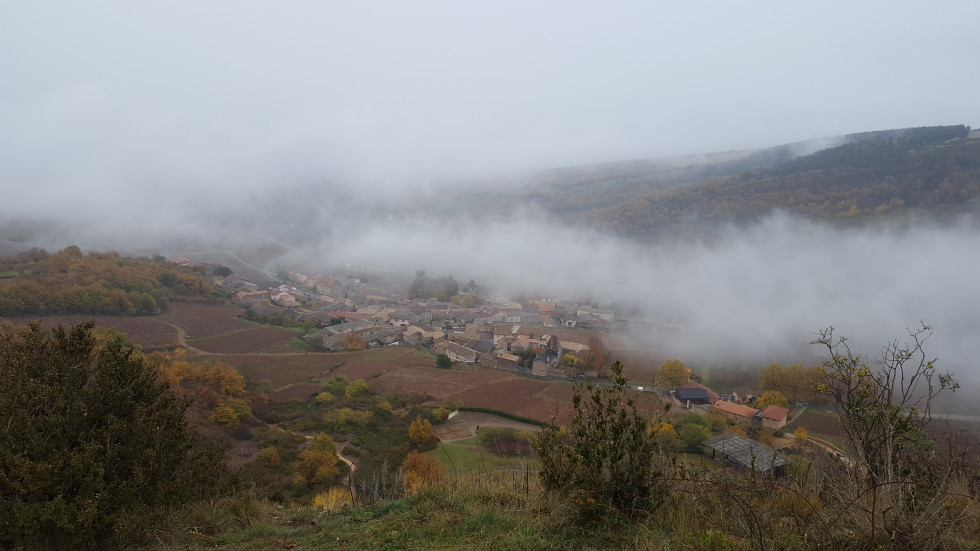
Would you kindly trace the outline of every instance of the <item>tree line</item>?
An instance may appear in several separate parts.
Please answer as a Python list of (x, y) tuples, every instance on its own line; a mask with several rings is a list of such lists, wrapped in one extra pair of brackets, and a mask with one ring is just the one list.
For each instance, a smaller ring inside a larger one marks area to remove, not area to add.
[(169, 301), (179, 297), (216, 297), (217, 293), (203, 268), (180, 268), (162, 257), (148, 258), (126, 258), (115, 252), (91, 252), (84, 254), (77, 246), (73, 245), (54, 253), (35, 248), (0, 260), (0, 314), (5, 316), (77, 314), (108, 315), (155, 315), (164, 311)]
[(845, 144), (779, 163), (770, 168), (753, 170), (680, 188), (639, 193), (617, 203), (588, 213), (587, 220), (597, 227), (631, 235), (643, 234), (652, 229), (696, 219), (711, 223), (752, 219), (778, 208), (817, 219), (842, 219), (859, 215), (878, 216), (903, 208), (959, 207), (980, 195), (980, 140), (965, 139), (970, 128), (961, 125), (850, 135)]

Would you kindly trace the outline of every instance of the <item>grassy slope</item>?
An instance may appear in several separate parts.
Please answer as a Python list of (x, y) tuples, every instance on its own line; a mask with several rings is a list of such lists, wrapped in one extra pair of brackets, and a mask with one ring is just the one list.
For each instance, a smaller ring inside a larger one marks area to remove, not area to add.
[(436, 458), (448, 473), (458, 472), (487, 473), (493, 471), (512, 469), (522, 469), (524, 465), (536, 470), (537, 460), (526, 457), (508, 457), (497, 455), (488, 451), (478, 444), (476, 437), (445, 443), (440, 443), (436, 449), (425, 453), (427, 456)]

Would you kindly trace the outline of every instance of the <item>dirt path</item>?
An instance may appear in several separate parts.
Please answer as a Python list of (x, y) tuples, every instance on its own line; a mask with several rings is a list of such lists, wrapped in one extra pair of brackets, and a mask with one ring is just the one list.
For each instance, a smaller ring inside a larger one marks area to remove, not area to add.
[(161, 319), (161, 322), (173, 328), (177, 331), (177, 344), (186, 351), (186, 357), (191, 358), (206, 355), (213, 355), (211, 354), (196, 348), (189, 345), (186, 339), (186, 331), (178, 325), (172, 323), (166, 322)]
[(485, 413), (464, 411), (459, 413), (451, 419), (436, 424), (433, 428), (433, 432), (443, 443), (473, 437), (476, 433), (476, 429), (481, 426), (510, 427), (520, 430), (540, 431), (540, 427), (535, 425), (511, 420), (495, 415)]

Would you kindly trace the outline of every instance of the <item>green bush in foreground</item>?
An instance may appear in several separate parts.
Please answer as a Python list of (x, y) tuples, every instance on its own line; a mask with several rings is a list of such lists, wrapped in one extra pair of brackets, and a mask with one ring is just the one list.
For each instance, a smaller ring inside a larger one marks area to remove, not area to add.
[(102, 547), (120, 543), (119, 536), (140, 512), (178, 506), (214, 489), (221, 470), (223, 450), (194, 451), (184, 414), (187, 403), (178, 398), (134, 349), (121, 338), (98, 343), (90, 323), (45, 331), (37, 321), (20, 333), (0, 339), (0, 416), (3, 439), (0, 458), (0, 548), (16, 545), (53, 545), (71, 547)]
[(533, 445), (541, 460), (540, 476), (544, 487), (549, 490), (571, 492), (582, 519), (588, 522), (615, 517), (614, 512), (630, 517), (646, 515), (658, 508), (668, 491), (664, 462), (660, 459), (655, 439), (647, 429), (649, 423), (638, 411), (632, 398), (628, 398), (627, 378), (623, 376), (623, 364), (616, 362), (611, 366), (613, 387), (577, 386), (573, 396), (574, 415), (570, 428), (566, 431), (554, 425), (545, 426)]

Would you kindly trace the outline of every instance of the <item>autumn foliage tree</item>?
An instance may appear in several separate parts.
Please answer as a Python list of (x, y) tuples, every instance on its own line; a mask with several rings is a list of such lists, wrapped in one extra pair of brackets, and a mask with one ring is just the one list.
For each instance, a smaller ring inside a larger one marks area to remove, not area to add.
[(590, 371), (595, 371), (597, 372), (601, 370), (604, 360), (603, 345), (601, 340), (598, 337), (592, 336), (588, 339), (588, 350), (584, 360), (584, 369)]
[(403, 481), (407, 491), (413, 493), (423, 487), (431, 485), (445, 479), (445, 470), (437, 459), (420, 454), (413, 450), (406, 458), (402, 465)]
[(432, 427), (430, 421), (426, 419), (423, 420), (420, 415), (409, 425), (409, 437), (415, 446), (421, 448), (429, 443), (433, 437), (432, 432)]
[(251, 417), (251, 403), (267, 398), (262, 393), (251, 393), (247, 390), (244, 377), (226, 362), (209, 360), (193, 362), (187, 360), (182, 349), (172, 353), (155, 352), (146, 357), (148, 364), (158, 370), (160, 374), (178, 394), (186, 398), (196, 407), (210, 410), (210, 421), (232, 426)]
[(340, 474), (339, 461), (333, 440), (326, 434), (321, 433), (313, 436), (308, 448), (299, 454), (299, 460), (293, 466), (308, 486), (312, 487), (329, 482)]
[(216, 294), (207, 276), (193, 269), (177, 267), (171, 262), (125, 257), (115, 252), (90, 252), (85, 254), (75, 245), (52, 254), (40, 249), (34, 249), (15, 256), (0, 258), (0, 273), (14, 274), (13, 277), (0, 280), (0, 315), (53, 314), (134, 315), (155, 315), (163, 311), (171, 299), (183, 296), (212, 297)]
[(760, 410), (764, 410), (771, 405), (781, 406), (788, 409), (790, 406), (788, 401), (779, 391), (766, 391), (756, 399), (755, 407)]
[(363, 349), (365, 346), (363, 339), (359, 334), (352, 331), (349, 331), (343, 334), (342, 343), (345, 350), (350, 351)]
[(661, 366), (656, 375), (655, 385), (666, 388), (675, 388), (680, 386), (689, 381), (690, 377), (684, 362), (676, 359), (667, 359)]

